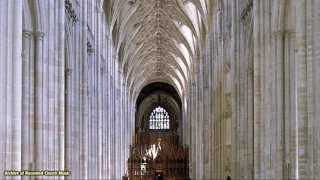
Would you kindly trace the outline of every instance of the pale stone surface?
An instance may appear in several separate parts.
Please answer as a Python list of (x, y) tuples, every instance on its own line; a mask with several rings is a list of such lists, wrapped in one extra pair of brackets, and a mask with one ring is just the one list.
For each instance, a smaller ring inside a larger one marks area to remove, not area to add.
[[(71, 170), (71, 177), (36, 177), (40, 179), (78, 179), (82, 178), (99, 179), (119, 179), (126, 171), (126, 161), (129, 155), (129, 148), (135, 139), (135, 131), (144, 120), (137, 111), (136, 101), (142, 88), (151, 82), (166, 82), (176, 89), (182, 102), (181, 109), (174, 105), (181, 135), (180, 141), (189, 146), (189, 174), (192, 179), (225, 179), (228, 175), (233, 179), (273, 179), (277, 178), (306, 179), (320, 179), (320, 172), (320, 133), (320, 1), (316, 0), (218, 0), (214, 1), (188, 0), (165, 1), (161, 0), (138, 0), (134, 1), (106, 0), (0, 0), (0, 179), (21, 177), (4, 177), (4, 170)], [(143, 110), (148, 110), (153, 102), (147, 100)], [(23, 177), (23, 179), (35, 179), (35, 177)]]

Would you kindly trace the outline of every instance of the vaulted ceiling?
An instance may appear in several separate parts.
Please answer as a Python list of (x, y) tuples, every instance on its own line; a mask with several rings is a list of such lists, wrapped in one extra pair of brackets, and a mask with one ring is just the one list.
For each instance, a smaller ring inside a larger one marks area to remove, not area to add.
[(156, 106), (164, 106), (167, 102), (168, 104), (168, 99), (172, 99), (177, 105), (177, 107), (178, 109), (181, 105), (181, 100), (178, 93), (177, 92), (172, 86), (166, 83), (160, 82), (157, 82), (149, 84), (142, 89), (140, 93), (136, 103), (136, 107), (139, 108), (141, 103), (148, 97), (149, 97), (151, 103), (156, 104)]
[(114, 0), (104, 1), (104, 9), (110, 12), (109, 22), (115, 48), (123, 73), (126, 78), (126, 82), (129, 86), (136, 94), (136, 98), (143, 87), (148, 84), (154, 82), (165, 82), (175, 87), (181, 97), (183, 94), (187, 83), (190, 79), (190, 75), (195, 65), (201, 50), (201, 41), (206, 31), (206, 23), (207, 5), (209, 0)]

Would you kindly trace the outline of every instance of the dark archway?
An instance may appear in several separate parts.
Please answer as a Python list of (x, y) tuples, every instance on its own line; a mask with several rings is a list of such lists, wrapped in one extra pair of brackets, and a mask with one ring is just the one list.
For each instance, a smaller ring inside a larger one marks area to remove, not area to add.
[(136, 133), (149, 131), (150, 115), (154, 109), (160, 106), (166, 110), (170, 119), (170, 129), (169, 131), (173, 132), (177, 130), (181, 121), (181, 100), (177, 91), (174, 87), (169, 84), (162, 82), (155, 82), (147, 85), (142, 89), (137, 99), (136, 104), (137, 109), (136, 116)]
[(181, 108), (181, 100), (177, 91), (173, 86), (167, 83), (161, 82), (155, 82), (147, 85), (142, 89), (137, 99), (136, 103), (136, 107), (139, 108), (140, 105), (145, 98), (156, 92), (160, 93), (161, 94), (165, 94), (170, 95), (177, 101)]
[[(128, 165), (129, 175), (134, 179), (189, 179), (189, 173), (188, 160), (189, 154), (187, 145), (181, 145), (179, 135), (181, 120), (181, 100), (178, 93), (174, 87), (169, 84), (161, 82), (156, 82), (146, 85), (141, 91), (137, 99), (136, 104), (137, 110), (135, 116), (135, 139), (134, 144), (131, 149), (129, 158), (138, 156), (142, 159), (151, 159), (152, 161), (143, 161), (143, 163), (132, 163), (132, 161), (128, 161)], [(170, 159), (175, 161), (168, 163)], [(147, 171), (143, 171), (144, 168), (149, 170)]]

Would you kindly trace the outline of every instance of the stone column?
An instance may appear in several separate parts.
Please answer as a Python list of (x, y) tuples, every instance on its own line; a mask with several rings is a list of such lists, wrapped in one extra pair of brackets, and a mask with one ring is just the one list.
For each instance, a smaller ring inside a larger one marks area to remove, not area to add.
[[(103, 163), (102, 157), (103, 159), (103, 130), (105, 130), (101, 127), (103, 127), (103, 120), (104, 122), (103, 113), (104, 109), (103, 102), (103, 93), (104, 77), (103, 79), (104, 74), (102, 66), (99, 65), (99, 70), (100, 72), (98, 78), (98, 89), (97, 87), (98, 95), (98, 105), (99, 109), (98, 116), (98, 130), (97, 128), (98, 134), (98, 152), (97, 156), (98, 160), (98, 178), (101, 179), (104, 169), (103, 171), (102, 161)], [(102, 59), (100, 59), (100, 63), (98, 64), (102, 64)]]
[(296, 3), (296, 56), (297, 66), (296, 64), (297, 70), (297, 82), (296, 86), (297, 90), (297, 122), (298, 150), (297, 148), (298, 168), (299, 170), (297, 178), (305, 179), (309, 179), (308, 148), (308, 128), (307, 97), (307, 63), (306, 50), (307, 52), (306, 45), (306, 0), (297, 0)]
[(261, 172), (261, 178), (272, 179), (274, 178), (271, 168), (273, 166), (274, 158), (270, 155), (272, 154), (272, 150), (275, 151), (275, 146), (272, 140), (275, 136), (275, 131), (272, 126), (274, 122), (271, 122), (274, 120), (273, 114), (274, 110), (273, 109), (272, 102), (274, 99), (272, 91), (272, 83), (274, 82), (272, 78), (274, 72), (272, 72), (272, 64), (273, 60), (271, 60), (272, 56), (270, 56), (272, 51), (271, 46), (272, 42), (270, 42), (272, 35), (270, 32), (270, 5), (271, 1), (261, 1), (262, 5), (261, 7), (262, 25), (263, 29), (262, 34), (263, 39), (261, 45), (261, 49), (263, 49), (263, 55), (261, 59), (263, 63), (261, 70), (263, 73), (262, 77), (263, 81), (263, 87), (261, 87), (262, 92), (264, 96), (263, 100), (264, 106), (263, 110), (264, 120), (261, 119), (261, 124), (263, 124), (261, 128), (262, 136), (263, 141), (261, 149), (264, 153), (261, 153), (262, 157), (261, 162), (261, 169), (264, 169)]
[(198, 167), (197, 165), (199, 172), (198, 170), (198, 175), (197, 177), (201, 179), (204, 179), (203, 173), (204, 169), (204, 165), (203, 150), (204, 146), (203, 145), (203, 134), (204, 130), (203, 123), (203, 103), (204, 105), (203, 96), (203, 69), (204, 63), (203, 58), (201, 55), (199, 58), (199, 68), (197, 72), (197, 79), (198, 83), (197, 90), (197, 145), (197, 158)]
[(290, 161), (290, 133), (289, 135), (290, 129), (290, 79), (291, 81), (290, 73), (289, 48), (289, 34), (286, 30), (286, 32), (284, 32), (284, 47), (283, 51), (284, 61), (283, 69), (284, 73), (284, 130), (283, 128), (284, 134), (284, 166), (283, 177), (284, 179), (288, 179), (288, 165)]
[(35, 164), (36, 171), (37, 170), (42, 170), (43, 159), (44, 155), (43, 148), (43, 116), (43, 41), (44, 33), (42, 32), (36, 32), (34, 33), (35, 39), (35, 110), (35, 143), (35, 156), (34, 154), (36, 166)]
[(114, 178), (115, 178), (120, 174), (121, 164), (121, 145), (120, 138), (118, 134), (120, 134), (120, 123), (121, 119), (118, 119), (120, 105), (119, 107), (119, 85), (118, 87), (119, 80), (118, 61), (118, 56), (115, 56), (113, 60), (113, 72), (114, 76), (113, 83), (113, 96), (114, 102), (113, 100), (114, 109), (113, 114), (114, 112), (113, 119), (112, 119), (115, 123), (114, 122), (115, 146), (115, 159), (117, 163), (115, 167), (115, 173), (113, 177)]
[(319, 165), (317, 162), (320, 157), (317, 140), (320, 134), (316, 134), (320, 131), (317, 125), (319, 125), (319, 117), (316, 116), (316, 109), (320, 109), (320, 104), (316, 105), (316, 99), (320, 96), (319, 90), (316, 89), (316, 85), (319, 85), (320, 82), (316, 80), (319, 76), (317, 78), (316, 73), (319, 68), (317, 64), (320, 60), (319, 55), (317, 58), (316, 53), (320, 52), (320, 45), (318, 35), (319, 37), (320, 30), (319, 25), (320, 27), (319, 14), (319, 10), (320, 6), (315, 6), (317, 5), (316, 0), (306, 1), (306, 40), (305, 44), (306, 48), (306, 74), (307, 81), (306, 85), (307, 93), (306, 91), (307, 101), (307, 118), (307, 123), (308, 129), (306, 133), (308, 139), (307, 144), (308, 148), (307, 149), (308, 153), (307, 154), (308, 163), (307, 169), (308, 179), (319, 179), (320, 177), (315, 175), (320, 169)]
[(122, 66), (118, 65), (119, 73), (119, 81), (120, 85), (119, 86), (119, 99), (118, 103), (120, 104), (119, 113), (118, 119), (120, 120), (120, 126), (119, 128), (120, 132), (120, 136), (121, 144), (120, 142), (121, 148), (120, 150), (121, 154), (120, 158), (121, 166), (120, 170), (121, 174), (120, 175), (122, 176), (124, 174), (126, 166), (125, 165), (126, 159), (125, 150), (126, 152), (125, 146), (125, 142), (126, 136), (124, 130), (125, 130), (125, 126), (124, 113), (125, 115), (124, 108), (125, 108), (124, 105), (124, 78), (122, 70), (120, 69), (121, 67)]
[[(113, 156), (113, 162), (118, 162), (118, 148), (117, 150), (118, 144), (117, 140), (118, 138), (116, 134), (117, 132), (116, 109), (116, 72), (115, 67), (116, 59), (117, 59), (114, 55), (111, 62), (111, 72), (112, 76), (111, 83), (111, 105), (111, 109), (112, 119), (111, 117), (112, 125), (112, 143), (111, 143), (113, 146), (112, 152), (111, 152)], [(113, 166), (111, 173), (111, 178), (115, 178), (117, 176), (117, 172), (119, 168), (119, 164), (117, 164)]]
[[(78, 114), (80, 105), (79, 101), (80, 97), (79, 88), (79, 84), (81, 57), (81, 31), (82, 27), (81, 27), (78, 22), (69, 25), (71, 29), (71, 35), (69, 40), (72, 45), (70, 45), (70, 52), (67, 51), (66, 64), (67, 66), (65, 78), (66, 82), (66, 110), (65, 108), (66, 113), (65, 132), (67, 133), (66, 140), (70, 142), (66, 142), (66, 160), (68, 161), (66, 165), (67, 170), (72, 172), (71, 176), (65, 177), (65, 179), (79, 179), (79, 170), (80, 166), (79, 159), (79, 139), (80, 132), (79, 123), (80, 123)], [(74, 10), (76, 11), (77, 17), (79, 17), (79, 8), (75, 6)], [(77, 27), (71, 27), (75, 25)]]
[[(237, 178), (236, 166), (237, 152), (237, 145), (236, 141), (237, 137), (236, 130), (236, 109), (237, 105), (236, 100), (237, 95), (236, 94), (236, 89), (235, 82), (234, 82), (232, 83), (231, 100), (231, 112), (232, 110), (231, 119), (231, 132), (232, 130), (231, 139), (231, 177), (232, 179)], [(231, 32), (230, 53), (230, 59), (231, 69), (230, 67), (231, 75), (231, 80), (235, 81), (236, 75), (236, 68), (235, 70), (236, 64), (236, 45), (237, 41), (236, 37), (237, 27), (236, 28), (237, 23), (236, 14), (237, 16), (237, 11), (236, 6), (237, 8), (237, 3), (236, 1), (232, 1), (231, 8), (231, 20), (232, 18), (231, 27)]]
[[(97, 80), (96, 82), (97, 75), (96, 71), (98, 70), (97, 65), (97, 53), (93, 54), (91, 54), (91, 72), (89, 77), (91, 78), (90, 92), (91, 106), (91, 137), (90, 137), (92, 145), (91, 148), (91, 162), (92, 162), (91, 166), (91, 170), (92, 174), (91, 173), (92, 178), (98, 179), (97, 178), (97, 171), (98, 173), (97, 164), (97, 149), (98, 151), (97, 142), (97, 132), (98, 134), (97, 127), (98, 118), (97, 115), (97, 95), (96, 91), (97, 89)], [(94, 47), (96, 47), (94, 42), (92, 42)], [(93, 29), (95, 28), (93, 24)], [(94, 23), (94, 20), (91, 21)]]
[(297, 90), (296, 85), (297, 87), (297, 68), (296, 64), (297, 64), (296, 58), (295, 47), (295, 41), (296, 35), (295, 30), (291, 30), (287, 33), (289, 33), (289, 51), (288, 56), (289, 54), (290, 68), (290, 111), (290, 152), (291, 150), (290, 157), (290, 163), (289, 167), (290, 173), (289, 177), (292, 179), (298, 179), (297, 175), (298, 171), (297, 167), (298, 165), (297, 160), (298, 156), (297, 151), (298, 146), (297, 141), (297, 110), (297, 100), (296, 96)]
[(81, 77), (82, 75), (81, 80), (82, 80), (81, 85), (81, 121), (82, 135), (81, 139), (82, 143), (81, 145), (82, 147), (81, 158), (80, 162), (81, 162), (80, 176), (84, 179), (88, 179), (88, 124), (88, 72), (88, 64), (87, 59), (88, 61), (87, 44), (87, 28), (86, 30), (87, 22), (87, 0), (83, 0), (81, 5), (82, 9), (81, 14), (82, 18), (82, 35), (81, 39), (82, 43), (82, 50)]
[[(210, 162), (211, 160), (211, 169), (210, 167), (211, 173), (211, 177), (215, 177), (214, 170), (215, 159), (214, 156), (214, 144), (215, 140), (214, 129), (214, 123), (215, 117), (214, 119), (215, 113), (215, 107), (214, 98), (215, 100), (214, 91), (214, 76), (215, 76), (213, 56), (214, 54), (214, 33), (212, 32), (210, 39), (210, 67), (209, 65), (210, 73), (210, 83), (209, 81), (210, 87), (210, 129), (210, 135), (211, 139), (210, 141), (211, 147), (211, 151), (210, 153), (211, 157)], [(192, 95), (190, 92), (189, 94), (190, 98)], [(191, 107), (188, 111), (192, 111)], [(191, 117), (190, 120), (191, 121), (192, 121)]]
[[(88, 129), (88, 151), (88, 177), (93, 177), (93, 173), (92, 168), (93, 167), (92, 160), (92, 145), (93, 147), (92, 140), (92, 119), (93, 121), (92, 112), (92, 92), (93, 94), (92, 87), (92, 62), (92, 57), (90, 56), (86, 57), (88, 58), (87, 63), (88, 61), (88, 68), (87, 72), (88, 86), (87, 93), (88, 103)], [(90, 61), (90, 65), (89, 63)]]
[(206, 179), (210, 179), (210, 173), (211, 169), (210, 164), (211, 163), (210, 158), (211, 147), (210, 138), (211, 140), (210, 131), (210, 95), (209, 82), (210, 52), (210, 45), (211, 39), (210, 34), (207, 34), (206, 45), (205, 57), (203, 57), (204, 68), (203, 69), (203, 76), (204, 80), (203, 87), (204, 88), (203, 93), (203, 145), (203, 157), (204, 161), (203, 178)]
[(284, 60), (283, 41), (284, 43), (283, 36), (283, 31), (278, 31), (276, 32), (275, 33), (275, 40), (276, 62), (276, 67), (275, 71), (276, 73), (276, 84), (275, 82), (276, 88), (276, 123), (276, 163), (277, 165), (275, 175), (276, 173), (276, 177), (282, 179), (283, 177), (284, 154), (284, 100)]
[(320, 178), (320, 173), (319, 169), (320, 165), (320, 155), (319, 151), (320, 147), (320, 114), (320, 64), (320, 21), (319, 17), (320, 11), (320, 1), (315, 0), (312, 8), (314, 8), (314, 15), (311, 19), (315, 20), (314, 21), (314, 38), (313, 36), (314, 42), (314, 57), (312, 58), (314, 63), (313, 67), (314, 97), (314, 104), (315, 102), (313, 117), (313, 129), (314, 127), (313, 134), (314, 138), (313, 149), (313, 160), (314, 176), (315, 180)]
[[(58, 85), (58, 95), (57, 100), (58, 98), (57, 107), (57, 114), (58, 118), (57, 122), (58, 140), (58, 157), (58, 169), (64, 170), (65, 168), (65, 133), (64, 135), (65, 127), (65, 6), (64, 1), (58, 1), (59, 7), (58, 20), (59, 18), (58, 25), (58, 33), (57, 31), (58, 39), (58, 59), (56, 63), (56, 68), (58, 72), (57, 87)], [(60, 176), (59, 179), (63, 179), (63, 176)]]
[(192, 74), (192, 78), (191, 82), (192, 82), (190, 87), (192, 96), (191, 99), (191, 103), (192, 115), (191, 113), (192, 121), (192, 126), (193, 128), (191, 130), (191, 141), (192, 143), (190, 149), (190, 153), (189, 158), (190, 156), (191, 170), (191, 178), (193, 179), (197, 179), (196, 153), (197, 149), (196, 132), (196, 96), (196, 86), (197, 86), (195, 82), (195, 71), (193, 71)]
[[(55, 170), (59, 168), (57, 166), (58, 162), (58, 149), (59, 149), (57, 140), (58, 132), (57, 114), (56, 107), (58, 106), (56, 103), (58, 99), (58, 85), (57, 87), (58, 74), (57, 61), (59, 54), (58, 48), (59, 44), (59, 36), (55, 31), (59, 31), (59, 27), (58, 23), (61, 23), (56, 15), (57, 14), (61, 13), (59, 5), (61, 2), (56, 3), (52, 1), (48, 4), (55, 11), (50, 11), (50, 22), (56, 22), (49, 25), (50, 29), (48, 32), (48, 40), (46, 44), (47, 48), (47, 52), (48, 62), (48, 73), (47, 77), (48, 81), (47, 93), (48, 101), (47, 105), (48, 105), (47, 109), (48, 125), (48, 138), (47, 145), (48, 149), (47, 154), (48, 158), (47, 162), (47, 170)], [(54, 42), (53, 49), (50, 42)], [(55, 177), (51, 177), (52, 179)]]
[[(6, 118), (7, 120), (6, 113), (6, 77), (7, 73), (5, 73), (6, 71), (6, 62), (7, 60), (5, 56), (6, 44), (6, 38), (5, 33), (6, 29), (2, 27), (0, 29), (0, 73), (1, 71), (0, 75), (0, 99), (1, 97), (0, 106), (0, 115), (1, 113), (0, 120), (0, 169), (2, 170), (6, 169), (6, 164), (5, 160), (6, 154), (5, 155), (6, 148), (5, 150), (6, 136)], [(2, 0), (1, 2), (0, 0), (0, 22), (6, 22), (5, 19), (7, 18), (5, 10), (6, 10), (6, 1)], [(3, 173), (4, 172), (0, 172), (0, 179), (4, 179), (5, 177)]]
[[(195, 111), (196, 109), (195, 116), (195, 122), (197, 122), (195, 125), (196, 129), (195, 134), (195, 141), (196, 147), (195, 151), (196, 159), (195, 158), (196, 166), (196, 178), (199, 179), (203, 179), (202, 174), (202, 168), (203, 170), (202, 163), (202, 151), (201, 153), (202, 147), (202, 143), (201, 145), (202, 137), (202, 119), (200, 116), (201, 112), (200, 111), (200, 105), (202, 101), (201, 93), (201, 89), (200, 88), (202, 83), (200, 77), (199, 79), (200, 73), (200, 65), (201, 67), (200, 62), (198, 68), (197, 66), (197, 70), (195, 73), (196, 81), (197, 81), (195, 89)], [(197, 60), (200, 61), (200, 59)]]
[(101, 20), (103, 15), (99, 14), (99, 10), (97, 2), (96, 2), (92, 4), (96, 5), (96, 9), (92, 15), (94, 16), (94, 27), (95, 31), (94, 33), (95, 39), (94, 41), (95, 53), (93, 54), (95, 59), (95, 91), (96, 93), (95, 98), (96, 119), (97, 120), (95, 125), (96, 131), (95, 129), (96, 135), (96, 141), (95, 141), (97, 146), (96, 149), (96, 158), (95, 156), (96, 164), (96, 178), (101, 179), (102, 169), (101, 161), (102, 155), (102, 131), (101, 126), (103, 118), (102, 117), (102, 100), (101, 93), (102, 95), (101, 84), (102, 77), (101, 70), (101, 63), (102, 65), (101, 53), (100, 48), (101, 50), (101, 38), (102, 24)]
[(21, 55), (22, 51), (22, 0), (16, 0), (18, 1), (13, 1), (12, 14), (12, 55), (12, 107), (7, 107), (12, 109), (12, 121), (9, 123), (12, 123), (12, 157), (11, 155), (12, 170), (21, 170), (21, 141), (22, 135), (21, 137), (22, 109), (22, 104), (21, 106), (22, 98), (22, 59)]
[(106, 87), (107, 95), (107, 105), (106, 109), (107, 115), (107, 125), (108, 129), (107, 142), (107, 175), (109, 176), (105, 177), (108, 179), (111, 178), (112, 159), (112, 154), (111, 156), (112, 148), (112, 140), (111, 135), (112, 137), (112, 133), (111, 106), (111, 96), (112, 98), (111, 91), (111, 64), (112, 60), (111, 53), (111, 38), (108, 34), (106, 39), (107, 43), (107, 67), (107, 72), (106, 77), (107, 89)]
[(107, 161), (108, 163), (107, 156), (107, 152), (106, 150), (108, 145), (106, 144), (107, 142), (108, 135), (107, 116), (108, 112), (107, 111), (107, 95), (106, 97), (107, 91), (107, 85), (106, 78), (107, 80), (106, 69), (106, 62), (103, 63), (102, 78), (102, 86), (101, 90), (102, 96), (102, 171), (101, 176), (102, 178), (106, 178), (107, 176)]
[(92, 140), (93, 142), (93, 137), (92, 133), (93, 133), (92, 127), (94, 118), (93, 117), (92, 107), (93, 101), (93, 92), (94, 92), (92, 87), (93, 85), (92, 79), (93, 75), (92, 70), (93, 72), (93, 61), (92, 54), (91, 54), (86, 58), (88, 58), (87, 63), (88, 61), (88, 69), (87, 73), (88, 83), (88, 89), (87, 93), (88, 101), (88, 145), (88, 177), (93, 177), (93, 173), (94, 173), (93, 169), (92, 152), (93, 145)]
[(65, 74), (66, 87), (65, 88), (65, 170), (70, 171), (72, 170), (73, 162), (72, 156), (73, 152), (72, 151), (73, 147), (72, 138), (73, 131), (72, 116), (72, 88), (72, 74), (73, 70), (71, 69), (66, 69)]
[(22, 73), (23, 77), (22, 82), (22, 119), (23, 117), (22, 124), (22, 148), (23, 150), (21, 155), (22, 157), (22, 168), (23, 170), (27, 170), (29, 169), (28, 165), (30, 160), (31, 160), (29, 156), (30, 149), (29, 144), (29, 138), (30, 140), (29, 133), (30, 109), (29, 110), (30, 104), (30, 52), (30, 39), (32, 34), (29, 30), (24, 30), (23, 33), (23, 61), (22, 68), (23, 66)]
[(128, 122), (129, 118), (127, 116), (128, 111), (127, 110), (128, 104), (127, 97), (127, 86), (125, 82), (125, 76), (123, 79), (123, 103), (122, 101), (123, 107), (123, 126), (124, 124), (123, 130), (124, 128), (123, 132), (125, 136), (124, 143), (123, 148), (124, 146), (124, 155), (125, 159), (123, 160), (124, 164), (124, 173), (127, 173), (127, 161), (129, 157), (128, 151), (129, 149), (129, 143), (128, 139), (131, 135), (130, 129), (128, 127)]

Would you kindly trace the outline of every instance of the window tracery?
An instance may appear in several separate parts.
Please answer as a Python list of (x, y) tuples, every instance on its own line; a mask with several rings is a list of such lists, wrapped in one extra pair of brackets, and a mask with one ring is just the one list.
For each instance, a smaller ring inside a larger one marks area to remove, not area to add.
[(169, 116), (168, 112), (163, 108), (159, 106), (160, 107), (155, 108), (152, 112), (150, 116), (149, 123), (149, 129), (154, 130), (158, 129), (161, 130), (166, 130), (170, 129)]

